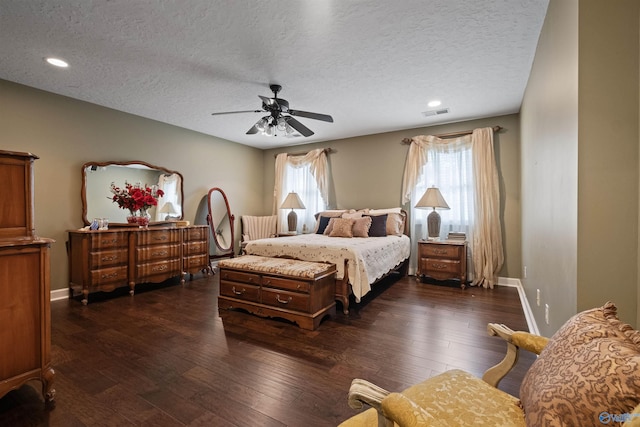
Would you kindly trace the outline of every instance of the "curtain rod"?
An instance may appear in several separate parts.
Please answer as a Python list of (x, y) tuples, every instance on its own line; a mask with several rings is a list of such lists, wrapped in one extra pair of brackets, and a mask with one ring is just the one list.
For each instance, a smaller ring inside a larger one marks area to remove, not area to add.
[[(452, 138), (468, 135), (473, 133), (473, 130), (464, 130), (466, 131), (461, 131), (434, 135), (435, 137), (443, 139)], [(406, 145), (411, 144), (412, 140), (411, 138), (403, 138), (402, 143)], [(504, 128), (500, 126), (493, 126), (492, 129), (494, 133), (499, 131)]]
[[(288, 153), (288, 156), (303, 156), (309, 153), (307, 152), (300, 152), (298, 153)], [(327, 154), (334, 152), (335, 151), (331, 148), (325, 148), (323, 151)], [(282, 153), (278, 153), (273, 155), (275, 156), (273, 157), (277, 157), (277, 156)]]

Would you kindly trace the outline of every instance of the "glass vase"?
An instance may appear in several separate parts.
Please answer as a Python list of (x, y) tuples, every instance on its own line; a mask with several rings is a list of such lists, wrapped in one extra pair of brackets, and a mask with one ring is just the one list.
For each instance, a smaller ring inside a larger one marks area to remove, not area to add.
[(136, 212), (129, 210), (130, 214), (126, 219), (127, 219), (127, 223), (130, 225), (137, 225), (138, 223)]
[(138, 216), (137, 217), (137, 223), (139, 227), (140, 228), (148, 228), (148, 227), (150, 220), (150, 214), (145, 210), (141, 209)]

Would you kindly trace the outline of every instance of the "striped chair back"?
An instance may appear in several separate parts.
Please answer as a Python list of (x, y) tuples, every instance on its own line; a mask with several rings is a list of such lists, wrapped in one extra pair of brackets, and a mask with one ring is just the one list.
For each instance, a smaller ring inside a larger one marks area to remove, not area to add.
[(243, 242), (272, 237), (276, 237), (277, 233), (276, 227), (277, 225), (277, 215), (273, 215), (269, 216), (242, 216), (242, 240)]

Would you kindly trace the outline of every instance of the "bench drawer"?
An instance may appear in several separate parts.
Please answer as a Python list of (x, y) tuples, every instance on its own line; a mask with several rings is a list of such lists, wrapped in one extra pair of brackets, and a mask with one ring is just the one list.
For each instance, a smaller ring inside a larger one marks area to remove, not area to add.
[(309, 296), (310, 295), (262, 287), (262, 303), (268, 305), (279, 308), (303, 312), (309, 312), (309, 303), (310, 299)]
[(251, 285), (245, 283), (241, 283), (223, 280), (220, 280), (220, 295), (231, 297), (248, 301), (256, 302), (260, 302), (260, 287)]

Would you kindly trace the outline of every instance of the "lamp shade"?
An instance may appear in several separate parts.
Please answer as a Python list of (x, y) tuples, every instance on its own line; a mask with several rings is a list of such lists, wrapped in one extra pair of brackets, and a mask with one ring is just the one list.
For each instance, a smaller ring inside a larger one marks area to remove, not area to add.
[(450, 208), (437, 187), (429, 187), (426, 191), (422, 197), (415, 206), (417, 208), (429, 208), (450, 209)]
[(178, 213), (175, 207), (172, 202), (166, 202), (161, 208), (159, 212), (162, 213), (172, 214), (176, 214)]
[(305, 207), (300, 198), (295, 192), (290, 192), (285, 199), (280, 208), (283, 209), (305, 209)]

